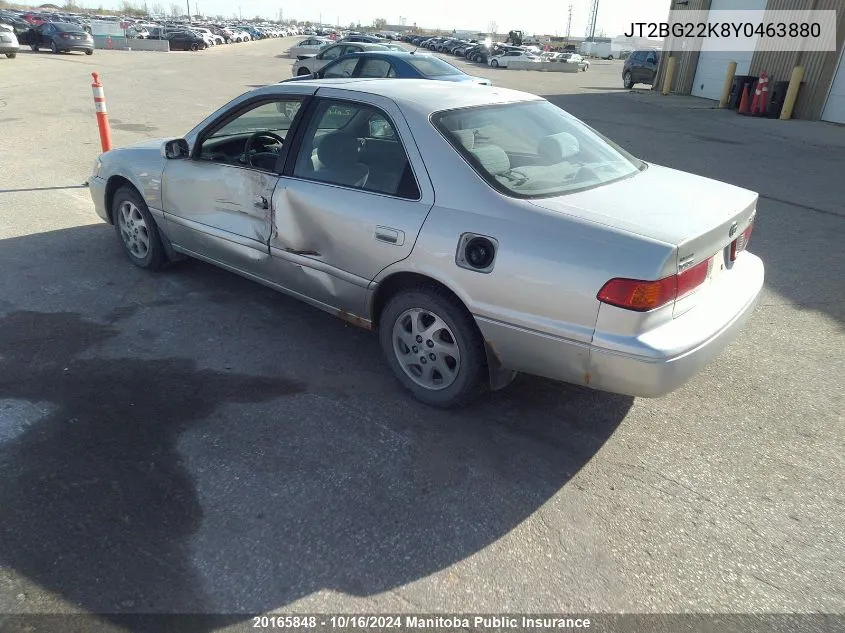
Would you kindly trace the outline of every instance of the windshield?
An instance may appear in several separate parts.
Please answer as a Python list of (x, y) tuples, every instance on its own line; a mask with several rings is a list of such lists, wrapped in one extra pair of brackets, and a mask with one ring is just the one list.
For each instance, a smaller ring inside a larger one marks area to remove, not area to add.
[(464, 74), (458, 68), (439, 58), (431, 56), (415, 56), (406, 60), (410, 65), (427, 77), (431, 77), (451, 75)]
[(441, 112), (432, 116), (432, 121), (437, 128), (478, 172), (496, 189), (507, 195), (530, 198), (559, 195), (598, 186), (631, 176), (645, 167), (643, 163), (566, 112), (546, 101), (536, 101), (466, 108)]

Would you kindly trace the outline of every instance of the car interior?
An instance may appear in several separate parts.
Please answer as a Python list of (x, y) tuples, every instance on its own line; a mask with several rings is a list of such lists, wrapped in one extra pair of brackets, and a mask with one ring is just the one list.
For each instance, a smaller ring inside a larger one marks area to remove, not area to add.
[(523, 108), (523, 116), (503, 115), (503, 108), (490, 108), (488, 112), (481, 110), (445, 115), (440, 117), (438, 124), (457, 149), (497, 187), (517, 194), (552, 195), (605, 183), (637, 171), (638, 167), (625, 158), (597, 143), (587, 133), (565, 119), (546, 117), (541, 111), (531, 112), (531, 104), (512, 104), (504, 108)]
[(295, 176), (413, 199), (419, 198), (419, 190), (405, 151), (388, 118), (376, 109), (366, 106), (325, 102), (316, 114), (304, 138), (294, 172)]

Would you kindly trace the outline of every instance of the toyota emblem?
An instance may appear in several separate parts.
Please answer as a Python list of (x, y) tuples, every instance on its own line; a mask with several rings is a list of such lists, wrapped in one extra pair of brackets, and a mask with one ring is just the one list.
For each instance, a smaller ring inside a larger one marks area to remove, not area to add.
[(729, 230), (729, 237), (733, 238), (737, 232), (738, 228), (738, 223), (734, 221)]

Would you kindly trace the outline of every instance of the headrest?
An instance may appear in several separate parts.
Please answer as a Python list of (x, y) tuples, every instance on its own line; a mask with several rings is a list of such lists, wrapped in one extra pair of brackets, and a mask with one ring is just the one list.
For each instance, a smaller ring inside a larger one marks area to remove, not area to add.
[(475, 135), (474, 130), (455, 130), (451, 132), (463, 146), (465, 148), (469, 150), (473, 149), (475, 141)]
[(546, 136), (538, 143), (538, 155), (544, 160), (549, 163), (559, 163), (579, 153), (580, 147), (578, 140), (571, 134), (566, 132)]
[(334, 132), (323, 137), (320, 141), (317, 150), (317, 156), (320, 162), (326, 166), (332, 168), (347, 168), (359, 162), (358, 155), (358, 141), (356, 137), (350, 134), (338, 132)]
[(485, 146), (473, 148), (468, 151), (477, 159), (485, 170), (494, 175), (500, 175), (510, 171), (510, 162), (508, 157), (504, 150), (498, 146), (492, 145), (485, 145)]

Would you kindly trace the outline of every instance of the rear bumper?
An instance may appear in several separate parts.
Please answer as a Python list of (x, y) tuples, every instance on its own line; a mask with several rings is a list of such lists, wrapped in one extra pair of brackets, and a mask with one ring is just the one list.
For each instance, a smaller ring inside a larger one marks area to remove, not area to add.
[[(753, 313), (763, 286), (764, 268), (762, 261), (751, 253), (744, 251), (729, 285), (719, 289), (719, 300), (700, 306), (660, 326), (638, 335), (624, 336), (595, 331), (589, 344), (589, 332), (574, 332), (573, 338), (566, 339), (540, 331), (541, 323), (533, 330), (476, 316), (476, 320), (488, 345), (494, 352), (500, 364), (505, 368), (615, 393), (641, 397), (659, 397), (679, 388), (718, 356), (739, 334)], [(619, 309), (602, 305), (600, 309)]]
[(6, 43), (0, 43), (0, 54), (16, 53), (20, 50), (20, 46), (18, 44)]
[(619, 338), (596, 332), (591, 348), (588, 374), (591, 387), (616, 393), (645, 397), (659, 397), (679, 388), (718, 356), (739, 334), (753, 313), (763, 286), (764, 266), (760, 258), (745, 252), (729, 288), (720, 289), (720, 300), (697, 308), (665, 324), (637, 337)]

